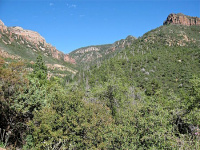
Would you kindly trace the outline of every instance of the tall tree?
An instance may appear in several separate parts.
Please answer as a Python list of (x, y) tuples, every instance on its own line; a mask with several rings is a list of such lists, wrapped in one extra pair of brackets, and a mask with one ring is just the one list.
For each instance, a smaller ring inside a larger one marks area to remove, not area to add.
[(40, 81), (41, 84), (44, 84), (46, 82), (47, 76), (47, 67), (46, 67), (41, 55), (40, 54), (37, 58), (37, 60), (34, 66), (33, 76), (37, 77)]

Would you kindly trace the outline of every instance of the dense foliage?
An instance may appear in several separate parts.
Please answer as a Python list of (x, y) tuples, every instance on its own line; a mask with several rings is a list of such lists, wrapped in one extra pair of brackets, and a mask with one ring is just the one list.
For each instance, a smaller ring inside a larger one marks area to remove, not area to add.
[[(164, 26), (150, 32), (139, 39), (133, 42), (132, 46), (118, 53), (111, 58), (92, 66), (87, 65), (84, 69), (80, 70), (74, 78), (70, 76), (64, 78), (52, 77), (49, 81), (47, 78), (47, 70), (41, 56), (38, 56), (37, 61), (33, 66), (33, 72), (27, 72), (26, 65), (21, 62), (16, 62), (7, 64), (0, 58), (0, 145), (7, 146), (9, 149), (18, 147), (22, 149), (196, 149), (200, 149), (200, 111), (200, 78), (199, 74), (200, 70), (200, 50), (198, 42), (190, 44), (188, 41), (185, 46), (178, 46), (166, 45), (165, 38), (168, 29), (178, 33), (178, 29), (184, 30), (182, 26)], [(194, 39), (196, 34), (200, 29), (196, 27), (188, 28), (184, 32), (192, 35)], [(156, 39), (153, 43), (144, 39), (151, 39), (153, 31)]]

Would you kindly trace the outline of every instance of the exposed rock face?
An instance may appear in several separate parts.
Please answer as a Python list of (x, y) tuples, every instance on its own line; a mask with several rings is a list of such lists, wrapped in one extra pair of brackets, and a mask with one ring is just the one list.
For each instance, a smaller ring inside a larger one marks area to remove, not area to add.
[(19, 27), (11, 27), (9, 28), (11, 32), (12, 33), (13, 33), (17, 35), (21, 36), (28, 41), (32, 43), (40, 45), (38, 44), (43, 43), (47, 44), (46, 43), (45, 40), (39, 33), (29, 30), (24, 30), (23, 28)]
[(0, 48), (0, 56), (4, 58), (18, 59), (20, 59), (20, 57), (18, 56), (9, 54)]
[(73, 64), (77, 64), (76, 63), (75, 59), (71, 58), (68, 54), (65, 54), (64, 57), (64, 61), (69, 62)]
[[(31, 49), (34, 51), (40, 51), (45, 54), (44, 55), (53, 57), (54, 58), (65, 61), (71, 63), (76, 64), (75, 59), (73, 59), (67, 54), (65, 54), (59, 51), (53, 46), (50, 44), (46, 43), (45, 39), (38, 33), (34, 31), (28, 30), (24, 30), (23, 28), (19, 27), (9, 27), (5, 26), (3, 22), (0, 19), (0, 39), (5, 45), (11, 44), (14, 42), (20, 45), (24, 45), (30, 49)], [(2, 38), (3, 36), (8, 38)]]
[(47, 68), (49, 68), (53, 70), (56, 69), (63, 71), (67, 71), (66, 70), (74, 74), (78, 73), (77, 72), (76, 70), (73, 70), (65, 66), (58, 64), (46, 64)]
[(125, 38), (127, 39), (123, 39), (119, 41), (117, 41), (113, 44), (111, 48), (113, 52), (114, 51), (117, 49), (123, 49), (127, 46), (128, 48), (134, 40), (135, 40), (137, 39), (133, 36), (130, 35)]
[(93, 51), (97, 51), (101, 50), (97, 47), (92, 46), (92, 47), (83, 48), (77, 51), (76, 52), (77, 55), (79, 53), (82, 54)]
[(196, 17), (193, 17), (187, 16), (183, 14), (179, 13), (180, 14), (171, 14), (167, 17), (166, 21), (164, 21), (163, 25), (172, 24), (179, 24), (188, 26), (195, 25), (200, 25), (200, 18)]
[(4, 24), (0, 19), (0, 26), (4, 26)]
[(0, 21), (0, 30), (3, 34), (3, 32), (7, 32), (7, 28), (1, 20)]

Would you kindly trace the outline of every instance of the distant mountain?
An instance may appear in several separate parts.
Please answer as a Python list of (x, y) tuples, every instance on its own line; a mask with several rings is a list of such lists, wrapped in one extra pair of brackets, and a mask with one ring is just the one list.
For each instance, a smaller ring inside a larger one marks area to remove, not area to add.
[[(57, 66), (62, 65), (62, 68), (67, 67), (65, 70), (71, 71), (73, 73), (77, 71), (72, 71), (73, 69), (71, 68), (74, 68), (72, 64), (76, 64), (76, 63), (75, 59), (71, 58), (68, 54), (64, 54), (64, 53), (58, 50), (53, 46), (45, 41), (44, 37), (43, 37), (38, 33), (34, 31), (28, 30), (26, 30), (20, 27), (9, 27), (5, 26), (3, 22), (0, 19), (0, 53), (2, 57), (14, 59), (22, 59), (29, 60), (34, 62), (39, 54), (40, 54), (44, 57), (45, 63), (49, 65), (47, 66), (53, 66), (51, 65), (58, 64)], [(60, 69), (60, 67), (50, 67)]]
[(63, 70), (64, 66), (69, 68), (64, 69), (73, 73), (77, 72), (73, 64), (77, 64), (79, 66), (83, 66), (86, 64), (93, 64), (111, 57), (115, 55), (119, 52), (131, 47), (139, 41), (145, 43), (149, 43), (154, 44), (158, 43), (167, 46), (183, 46), (194, 45), (200, 47), (200, 39), (199, 41), (200, 33), (199, 29), (200, 25), (200, 18), (188, 16), (180, 13), (176, 14), (170, 14), (164, 22), (162, 26), (146, 33), (138, 39), (132, 36), (128, 36), (126, 39), (122, 39), (113, 43), (114, 44), (96, 45), (83, 47), (73, 51), (69, 54), (65, 54), (59, 51), (54, 47), (50, 44), (46, 43), (45, 39), (38, 33), (30, 30), (25, 30), (20, 27), (7, 27), (0, 19), (0, 55), (6, 58), (17, 59), (27, 59), (31, 61), (35, 61), (39, 53), (43, 55), (47, 65), (49, 68), (53, 69), (57, 68)]
[(60, 60), (74, 64), (76, 63), (75, 60), (68, 56), (70, 55), (66, 54), (65, 54), (59, 51), (53, 46), (50, 44), (46, 43), (45, 39), (38, 33), (34, 31), (28, 30), (26, 30), (20, 27), (9, 27), (5, 26), (3, 22), (0, 19), (0, 42), (4, 44), (12, 47), (12, 46), (16, 47), (16, 45), (19, 45), (24, 47), (25, 48), (30, 49), (35, 52), (40, 52), (49, 57), (49, 56), (57, 59)]
[(69, 55), (76, 60), (77, 63), (89, 63), (93, 61), (95, 61), (99, 59), (103, 59), (108, 56), (112, 54), (121, 50), (125, 49), (125, 47), (129, 47), (134, 40), (136, 40), (136, 38), (132, 36), (129, 36), (125, 39), (124, 39), (114, 42), (116, 43), (111, 44), (99, 45), (91, 46), (80, 48), (71, 52)]

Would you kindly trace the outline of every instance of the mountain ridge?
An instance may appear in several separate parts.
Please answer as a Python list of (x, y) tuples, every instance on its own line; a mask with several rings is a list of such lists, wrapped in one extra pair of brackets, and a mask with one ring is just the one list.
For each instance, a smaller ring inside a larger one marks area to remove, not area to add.
[[(0, 19), (0, 38), (2, 42), (6, 45), (9, 45), (13, 43), (11, 42), (15, 42), (19, 45), (24, 45), (30, 48), (34, 51), (40, 51), (44, 52), (47, 56), (52, 56), (53, 58), (74, 64), (76, 64), (75, 60), (68, 55), (69, 54), (64, 54), (64, 53), (56, 49), (57, 48), (51, 45), (52, 44), (47, 43), (44, 37), (43, 37), (37, 32), (30, 30), (26, 30), (21, 27), (16, 26), (14, 27), (9, 27), (5, 26), (3, 22)], [(3, 36), (7, 36), (7, 38), (3, 38)]]
[[(88, 63), (92, 63), (92, 62), (106, 59), (113, 55), (117, 52), (119, 52), (131, 46), (137, 38), (130, 35), (125, 38), (115, 42), (111, 44), (95, 45), (88, 46), (79, 48), (73, 51), (68, 54), (64, 54), (63, 52), (59, 51), (53, 46), (45, 41), (45, 38), (38, 33), (34, 31), (30, 30), (25, 30), (21, 27), (16, 26), (14, 27), (9, 27), (5, 26), (3, 22), (0, 19), (0, 42), (1, 54), (4, 54), (4, 56), (8, 56), (9, 54), (3, 52), (2, 44), (7, 46), (14, 44), (12, 48), (18, 46), (24, 46), (23, 48), (32, 50), (32, 52), (41, 53), (47, 57), (51, 57), (55, 59), (74, 64), (78, 63), (78, 65), (82, 65)], [(157, 31), (157, 28), (150, 31), (146, 33), (140, 38), (146, 42), (156, 42), (158, 37), (157, 35), (155, 38), (154, 33), (156, 36), (157, 32), (162, 36), (163, 44), (170, 46), (175, 45), (182, 46), (187, 45), (188, 42), (199, 42), (198, 37), (190, 38), (190, 31), (185, 27), (192, 26), (193, 30), (199, 30), (194, 27), (200, 25), (200, 18), (188, 16), (180, 13), (176, 14), (173, 13), (168, 15), (167, 19), (164, 21), (163, 25)], [(168, 26), (166, 25), (175, 25), (174, 28), (177, 28), (179, 32), (168, 30), (170, 31), (166, 33)], [(21, 55), (16, 58), (23, 57), (24, 53), (22, 53)], [(13, 57), (11, 53), (9, 58)], [(175, 33), (177, 37), (173, 37)], [(184, 30), (183, 32), (179, 30)], [(184, 32), (187, 31), (187, 33)]]
[(123, 39), (119, 40), (115, 42), (112, 44), (94, 45), (83, 47), (80, 48), (75, 50), (68, 54), (77, 61), (76, 62), (86, 63), (90, 63), (91, 62), (108, 56), (113, 54), (114, 53), (122, 50), (130, 46), (133, 41), (137, 39), (136, 37), (130, 35)]
[[(95, 60), (101, 59), (102, 57), (106, 57), (114, 53), (122, 50), (126, 47), (130, 47), (133, 42), (136, 38), (132, 36), (129, 36), (125, 39), (124, 39), (117, 41), (112, 44), (98, 45), (93, 45), (80, 48), (73, 51), (68, 54), (78, 62), (85, 63), (90, 63)], [(167, 28), (166, 25), (175, 25), (182, 26), (182, 30), (186, 30), (185, 29), (189, 32), (189, 29), (184, 28), (187, 26), (199, 26), (200, 24), (200, 18), (186, 15), (185, 15), (181, 13), (174, 14), (176, 13), (171, 13), (163, 23), (163, 28)], [(183, 46), (187, 45), (188, 42), (194, 42), (192, 43), (199, 42), (197, 38), (189, 38), (189, 33), (179, 32), (177, 30), (177, 36), (179, 36), (179, 40), (178, 38), (174, 38), (172, 33), (169, 33), (169, 35), (166, 34), (165, 31), (161, 30), (160, 34), (163, 34), (165, 37), (162, 38), (166, 41), (163, 41), (165, 45), (169, 45), (170, 46), (174, 45)], [(147, 36), (149, 37), (144, 38), (142, 39), (146, 41), (144, 42), (150, 41), (155, 42), (155, 37), (151, 36)], [(148, 32), (147, 32), (141, 37), (145, 37)], [(157, 29), (158, 28), (151, 30), (153, 31)], [(173, 32), (176, 33), (175, 29)], [(178, 28), (180, 27), (176, 27), (174, 28)]]

